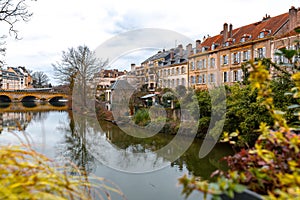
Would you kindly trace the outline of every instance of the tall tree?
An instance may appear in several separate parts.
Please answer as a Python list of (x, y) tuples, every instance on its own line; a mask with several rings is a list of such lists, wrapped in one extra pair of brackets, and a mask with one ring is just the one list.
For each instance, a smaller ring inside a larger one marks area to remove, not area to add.
[(59, 80), (61, 83), (69, 85), (70, 92), (72, 93), (74, 86), (75, 82), (77, 82), (77, 86), (80, 86), (80, 88), (76, 88), (77, 93), (79, 89), (84, 105), (86, 105), (86, 100), (88, 90), (89, 82), (92, 83), (94, 76), (98, 72), (106, 65), (108, 61), (103, 61), (95, 57), (95, 52), (90, 50), (87, 46), (83, 45), (84, 46), (79, 46), (75, 49), (76, 48), (70, 48), (66, 51), (63, 51), (62, 54), (61, 62), (57, 62), (56, 64), (52, 64), (55, 74), (55, 78)]
[(36, 72), (35, 72), (32, 74), (33, 84), (34, 87), (39, 88), (46, 86), (48, 86), (49, 79), (47, 75), (44, 72), (38, 71)]

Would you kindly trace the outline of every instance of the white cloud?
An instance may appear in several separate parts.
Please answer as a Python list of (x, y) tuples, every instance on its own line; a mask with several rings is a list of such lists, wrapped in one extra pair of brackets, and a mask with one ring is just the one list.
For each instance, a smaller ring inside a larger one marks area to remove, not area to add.
[[(31, 20), (27, 23), (19, 23), (17, 27), (23, 39), (18, 42), (10, 38), (7, 43), (7, 47), (6, 64), (14, 66), (22, 65), (32, 69), (52, 72), (51, 64), (59, 60), (62, 51), (70, 47), (75, 47), (82, 44), (87, 44), (92, 50), (111, 37), (129, 30), (140, 28), (162, 28), (176, 31), (189, 37), (194, 40), (199, 39), (208, 34), (213, 35), (217, 34), (221, 31), (223, 22), (232, 23), (234, 28), (261, 20), (266, 13), (272, 16), (278, 15), (287, 12), (292, 5), (296, 6), (300, 5), (300, 0), (288, 0), (284, 1), (272, 0), (233, 0), (227, 1), (221, 0), (207, 1), (187, 0), (183, 1), (159, 0), (144, 1), (136, 0), (112, 0), (108, 1), (102, 0), (87, 0), (83, 1), (77, 0), (39, 0), (36, 2), (30, 2), (30, 8), (34, 14)], [(1, 27), (0, 32), (6, 32)]]

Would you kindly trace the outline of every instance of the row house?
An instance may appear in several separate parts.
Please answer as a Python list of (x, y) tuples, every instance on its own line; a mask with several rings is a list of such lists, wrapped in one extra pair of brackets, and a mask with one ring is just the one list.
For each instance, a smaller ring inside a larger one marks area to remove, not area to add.
[(164, 88), (171, 88), (175, 89), (177, 86), (182, 85), (188, 88), (188, 67), (187, 69), (188, 64), (187, 59), (188, 55), (186, 50), (184, 50), (182, 45), (178, 45), (177, 47), (169, 50), (165, 50), (161, 51), (149, 58), (142, 63), (140, 67), (136, 67), (135, 70), (136, 76), (140, 85), (146, 85), (149, 90), (152, 91), (157, 87)]
[(15, 90), (32, 88), (32, 78), (30, 74), (26, 69), (25, 67), (8, 67), (7, 70), (2, 70), (0, 71), (1, 79), (1, 89), (8, 90)]
[(300, 18), (299, 9), (292, 7), (289, 12), (273, 17), (266, 15), (261, 21), (247, 25), (234, 29), (232, 25), (224, 24), (223, 29), (220, 34), (210, 37), (204, 38), (202, 43), (200, 40), (196, 40), (196, 45), (193, 49), (191, 44), (188, 45), (188, 50), (191, 54), (188, 59), (189, 65), (189, 78), (191, 87), (203, 89), (210, 85), (229, 84), (240, 81), (242, 80), (243, 74), (240, 66), (245, 62), (257, 58), (272, 58), (274, 61), (274, 53), (277, 49), (287, 45), (279, 45), (275, 41), (279, 40), (288, 34), (296, 36), (294, 29), (299, 25)]

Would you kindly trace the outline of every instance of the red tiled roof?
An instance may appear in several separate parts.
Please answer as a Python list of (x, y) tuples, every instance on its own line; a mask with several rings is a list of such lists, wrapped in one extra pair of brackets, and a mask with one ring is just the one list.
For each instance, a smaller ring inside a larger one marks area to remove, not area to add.
[[(246, 41), (258, 39), (260, 32), (264, 30), (264, 29), (270, 31), (269, 37), (270, 36), (274, 36), (279, 29), (288, 21), (289, 16), (288, 12), (280, 15), (262, 20), (262, 21), (243, 26), (232, 30), (232, 37), (235, 41), (234, 44), (240, 43), (241, 40), (244, 35), (247, 34), (251, 35), (251, 38)], [(221, 34), (210, 37), (201, 43), (201, 47), (208, 47), (208, 50), (211, 50), (211, 47), (213, 43), (220, 45), (216, 47), (216, 49), (221, 48), (223, 45), (223, 35), (221, 32)]]

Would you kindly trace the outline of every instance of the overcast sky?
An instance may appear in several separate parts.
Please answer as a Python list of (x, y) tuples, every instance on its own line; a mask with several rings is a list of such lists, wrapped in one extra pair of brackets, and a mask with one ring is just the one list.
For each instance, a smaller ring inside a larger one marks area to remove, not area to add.
[[(12, 37), (7, 40), (7, 51), (5, 59), (8, 66), (25, 66), (30, 69), (36, 71), (43, 71), (49, 75), (53, 81), (51, 64), (60, 60), (61, 52), (69, 48), (84, 44), (88, 46), (93, 50), (112, 37), (127, 31), (143, 28), (160, 28), (175, 31), (188, 37), (193, 40), (202, 39), (204, 35), (211, 35), (219, 34), (222, 29), (223, 22), (232, 23), (234, 28), (261, 20), (265, 14), (275, 16), (287, 12), (292, 5), (296, 7), (300, 7), (300, 0), (186, 0), (182, 1), (160, 0), (153, 0), (149, 1), (137, 0), (45, 0), (39, 0), (36, 2), (30, 2), (30, 9), (34, 14), (31, 20), (26, 23), (20, 23), (16, 26), (23, 40), (15, 41)], [(141, 62), (140, 58), (135, 58), (131, 56), (131, 62)]]

